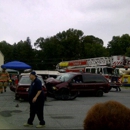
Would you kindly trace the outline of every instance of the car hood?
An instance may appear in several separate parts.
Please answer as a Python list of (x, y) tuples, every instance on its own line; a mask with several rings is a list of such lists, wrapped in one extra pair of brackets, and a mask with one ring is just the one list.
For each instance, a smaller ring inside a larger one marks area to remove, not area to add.
[(62, 82), (63, 81), (58, 80), (54, 78), (49, 78), (46, 80), (46, 84), (50, 83), (54, 84), (58, 84)]
[[(32, 84), (25, 84), (19, 83), (18, 86), (30, 86)], [(43, 83), (42, 86), (45, 86)]]
[(18, 86), (30, 86), (30, 84), (25, 84), (19, 83)]

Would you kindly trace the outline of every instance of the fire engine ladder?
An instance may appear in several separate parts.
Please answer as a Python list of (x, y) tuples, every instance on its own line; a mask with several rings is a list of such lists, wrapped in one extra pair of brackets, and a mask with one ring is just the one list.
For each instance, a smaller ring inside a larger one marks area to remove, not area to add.
[(95, 58), (86, 59), (87, 61), (87, 66), (97, 66), (110, 65), (111, 61), (110, 62), (110, 57), (99, 57)]

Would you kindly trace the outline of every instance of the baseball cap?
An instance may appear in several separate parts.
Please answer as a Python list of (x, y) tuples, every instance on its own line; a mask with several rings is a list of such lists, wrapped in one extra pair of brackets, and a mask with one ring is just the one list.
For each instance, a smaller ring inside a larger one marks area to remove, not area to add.
[(33, 72), (29, 73), (35, 76), (37, 76), (36, 72), (35, 71), (31, 71)]

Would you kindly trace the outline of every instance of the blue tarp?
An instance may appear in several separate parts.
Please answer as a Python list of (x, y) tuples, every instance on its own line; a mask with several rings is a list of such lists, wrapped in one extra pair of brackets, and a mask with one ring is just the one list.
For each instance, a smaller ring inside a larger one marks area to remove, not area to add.
[(13, 62), (9, 62), (7, 63), (2, 65), (1, 68), (12, 69), (31, 69), (31, 66), (23, 62), (17, 61), (11, 61)]

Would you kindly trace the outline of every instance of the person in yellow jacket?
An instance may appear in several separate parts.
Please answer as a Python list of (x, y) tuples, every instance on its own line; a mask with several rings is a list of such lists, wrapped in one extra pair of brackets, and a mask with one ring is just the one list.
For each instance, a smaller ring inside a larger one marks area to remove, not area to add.
[(0, 73), (0, 90), (1, 94), (3, 91), (6, 92), (6, 87), (8, 86), (8, 82), (10, 79), (9, 74), (4, 67)]

